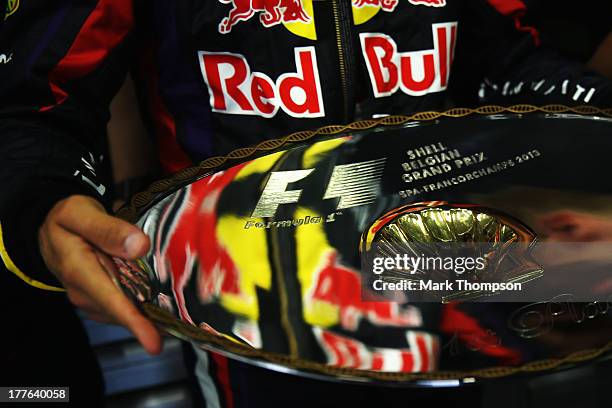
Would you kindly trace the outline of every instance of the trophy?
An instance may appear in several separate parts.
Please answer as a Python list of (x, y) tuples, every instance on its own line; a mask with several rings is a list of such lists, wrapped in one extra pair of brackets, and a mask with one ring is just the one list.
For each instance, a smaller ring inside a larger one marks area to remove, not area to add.
[[(381, 268), (382, 277), (387, 281), (409, 283), (409, 286), (417, 286), (429, 279), (431, 287), (435, 283), (445, 282), (454, 276), (458, 278), (469, 278), (474, 281), (525, 283), (542, 276), (543, 270), (527, 253), (535, 244), (536, 234), (517, 220), (493, 210), (474, 205), (454, 205), (444, 202), (425, 202), (412, 204), (395, 209), (379, 218), (364, 235), (361, 248), (363, 253), (368, 253), (370, 258), (393, 259), (402, 253), (407, 260), (409, 254), (415, 259), (423, 261), (416, 263), (414, 268), (399, 265), (388, 270)], [(484, 290), (462, 290), (446, 295), (437, 294), (442, 302), (448, 302), (454, 300), (465, 300), (493, 294)], [(478, 267), (475, 260), (470, 267), (463, 266), (458, 274), (456, 264), (451, 261), (458, 259), (482, 260), (482, 267)], [(516, 257), (516, 251), (508, 251), (511, 246), (517, 243), (523, 244), (523, 256)], [(443, 267), (443, 262), (451, 262), (452, 267), (448, 268)], [(424, 292), (432, 294), (431, 289)], [(435, 262), (423, 262), (432, 259)]]
[[(612, 347), (612, 326), (608, 312), (612, 283), (608, 276), (612, 260), (612, 188), (609, 153), (612, 142), (612, 111), (589, 107), (533, 106), (520, 105), (505, 108), (492, 106), (387, 117), (301, 132), (213, 158), (158, 182), (137, 196), (117, 214), (141, 227), (151, 240), (150, 253), (136, 261), (116, 260), (116, 281), (143, 313), (172, 334), (229, 357), (281, 371), (331, 380), (390, 383), (412, 386), (433, 381), (471, 382), (523, 372), (555, 370), (606, 357)], [(552, 339), (568, 327), (583, 334), (560, 344)]]

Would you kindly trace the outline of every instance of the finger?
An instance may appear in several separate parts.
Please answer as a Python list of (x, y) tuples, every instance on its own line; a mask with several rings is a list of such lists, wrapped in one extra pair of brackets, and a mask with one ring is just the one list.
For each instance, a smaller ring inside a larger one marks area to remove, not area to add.
[[(138, 311), (138, 310), (114, 284), (105, 276), (103, 280), (97, 273), (89, 277), (88, 281), (84, 283), (84, 287), (89, 287), (94, 298), (101, 304), (106, 316), (105, 318), (120, 324), (128, 328), (147, 351), (152, 354), (158, 354), (161, 350), (161, 339), (158, 331), (156, 327)], [(99, 278), (94, 280), (94, 277)]]
[(82, 239), (65, 230), (56, 233), (56, 238), (64, 244), (58, 249), (60, 252), (59, 257), (65, 260), (62, 274), (66, 286), (75, 288), (86, 296), (110, 317), (129, 329), (148, 352), (152, 354), (160, 353), (162, 344), (160, 334), (154, 325), (141, 314), (138, 310), (113, 283), (107, 273), (97, 260), (94, 250), (83, 242)]
[(84, 312), (89, 313), (103, 314), (104, 312), (96, 303), (92, 302), (88, 296), (77, 289), (70, 286), (67, 290), (67, 296), (70, 302), (76, 307)]
[(149, 238), (138, 227), (118, 218), (108, 215), (97, 201), (92, 198), (81, 196), (75, 196), (64, 201), (58, 210), (57, 223), (67, 230), (83, 238), (106, 253), (123, 258), (134, 259), (145, 255), (149, 247)]

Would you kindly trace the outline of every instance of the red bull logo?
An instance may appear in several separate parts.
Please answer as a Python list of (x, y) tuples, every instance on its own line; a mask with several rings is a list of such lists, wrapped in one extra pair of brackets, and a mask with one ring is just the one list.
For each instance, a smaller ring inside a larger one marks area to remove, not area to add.
[(264, 27), (271, 27), (281, 23), (300, 22), (309, 22), (310, 18), (305, 10), (301, 0), (218, 0), (222, 3), (227, 4), (232, 4), (232, 8), (227, 17), (223, 18), (219, 25), (218, 29), (221, 34), (228, 34), (239, 22), (249, 20), (257, 13), (259, 13), (259, 20)]
[[(222, 34), (229, 34), (238, 23), (250, 20), (258, 13), (259, 20), (263, 27), (268, 28), (282, 23), (294, 34), (311, 39), (316, 39), (312, 9), (312, 0), (218, 0), (222, 3), (232, 5), (228, 15), (221, 20), (217, 30)], [(393, 12), (401, 0), (353, 0), (352, 5), (354, 16), (354, 24), (359, 25), (370, 19), (379, 9), (388, 12)], [(441, 7), (446, 6), (446, 0), (407, 0), (411, 4), (416, 6)], [(303, 27), (296, 27), (294, 23), (302, 23)]]
[(314, 47), (300, 47), (295, 49), (296, 73), (283, 73), (274, 82), (266, 73), (252, 72), (247, 60), (243, 55), (227, 53), (215, 53), (204, 51), (199, 52), (200, 66), (204, 80), (208, 87), (211, 107), (214, 112), (229, 114), (256, 115), (268, 118), (274, 116), (281, 109), (290, 116), (297, 117), (321, 117), (325, 116), (315, 50)]
[(455, 48), (457, 25), (456, 21), (450, 23), (432, 24), (433, 41), (434, 45), (432, 49), (406, 52), (398, 51), (396, 42), (388, 35), (380, 33), (360, 33), (361, 46), (370, 78), (374, 95), (378, 98), (389, 96), (400, 90), (410, 96), (420, 96), (430, 93), (444, 91), (447, 87)]
[[(242, 115), (253, 115), (269, 118), (274, 117), (281, 110), (290, 116), (298, 118), (310, 118), (325, 117), (325, 112), (315, 46), (294, 48), (295, 71), (281, 74), (274, 80), (264, 72), (253, 71), (245, 55), (226, 52), (199, 51), (198, 55), (201, 71), (209, 92), (211, 108), (213, 112)], [(424, 50), (400, 52), (396, 43), (390, 36), (382, 33), (360, 33), (361, 47), (371, 82), (373, 95), (378, 98), (392, 95), (399, 90), (410, 96), (420, 96), (430, 93), (444, 91), (447, 87), (456, 44), (457, 22), (432, 24), (433, 48)], [(357, 0), (365, 2), (393, 0)], [(392, 3), (386, 3), (389, 8), (394, 7)]]

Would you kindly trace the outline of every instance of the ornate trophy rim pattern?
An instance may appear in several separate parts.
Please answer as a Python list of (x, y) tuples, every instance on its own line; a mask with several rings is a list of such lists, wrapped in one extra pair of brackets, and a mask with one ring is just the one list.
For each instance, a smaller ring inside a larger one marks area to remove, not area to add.
[[(136, 222), (141, 213), (159, 196), (218, 169), (226, 163), (236, 160), (245, 160), (259, 153), (270, 153), (291, 143), (305, 142), (317, 136), (333, 136), (349, 131), (361, 131), (380, 126), (398, 126), (411, 122), (428, 122), (443, 118), (460, 118), (472, 115), (521, 114), (535, 113), (556, 114), (574, 114), (588, 116), (600, 115), (607, 118), (612, 118), (612, 108), (601, 108), (590, 106), (545, 105), (540, 107), (532, 105), (521, 104), (508, 106), (487, 105), (476, 108), (455, 108), (444, 111), (429, 111), (406, 115), (389, 116), (377, 119), (359, 121), (344, 125), (332, 125), (313, 130), (296, 132), (282, 138), (266, 140), (255, 146), (237, 149), (224, 156), (211, 157), (194, 166), (181, 170), (170, 177), (155, 182), (146, 190), (135, 195), (128, 204), (117, 212), (117, 216), (130, 222)], [(218, 347), (228, 353), (250, 358), (258, 358), (268, 363), (277, 364), (299, 370), (341, 377), (357, 377), (390, 382), (406, 382), (473, 378), (488, 379), (499, 378), (522, 373), (534, 373), (548, 371), (570, 364), (584, 363), (598, 358), (612, 351), (612, 340), (601, 347), (574, 352), (563, 357), (536, 360), (517, 366), (494, 366), (480, 369), (466, 370), (443, 370), (432, 372), (413, 373), (383, 372), (330, 366), (287, 355), (256, 349), (204, 331), (177, 319), (167, 311), (151, 303), (143, 303), (138, 305), (146, 316), (169, 332), (179, 337), (208, 344), (212, 347)]]
[(141, 211), (145, 208), (160, 194), (164, 193), (217, 169), (232, 160), (245, 160), (259, 153), (270, 153), (291, 143), (298, 143), (307, 141), (317, 136), (333, 136), (349, 131), (361, 131), (380, 126), (397, 126), (412, 122), (427, 122), (442, 118), (460, 118), (476, 114), (482, 116), (502, 114), (517, 114), (536, 113), (592, 115), (599, 114), (608, 118), (612, 118), (612, 107), (606, 108), (601, 108), (585, 105), (573, 107), (555, 104), (538, 107), (533, 105), (519, 104), (509, 106), (487, 105), (476, 108), (454, 108), (444, 111), (428, 111), (415, 113), (411, 115), (396, 115), (375, 119), (363, 120), (344, 125), (329, 125), (317, 129), (296, 132), (282, 138), (266, 140), (255, 146), (237, 149), (224, 156), (217, 156), (206, 159), (198, 164), (184, 169), (166, 178), (154, 182), (145, 190), (134, 195), (128, 204), (117, 211), (116, 216), (130, 222), (135, 222)]

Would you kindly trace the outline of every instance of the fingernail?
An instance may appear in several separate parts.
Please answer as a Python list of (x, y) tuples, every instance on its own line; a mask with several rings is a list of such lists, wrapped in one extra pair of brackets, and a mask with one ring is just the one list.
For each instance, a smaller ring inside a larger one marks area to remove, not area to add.
[(124, 249), (126, 254), (129, 258), (133, 258), (137, 257), (142, 246), (142, 241), (141, 234), (137, 233), (133, 233), (126, 238), (124, 242)]

